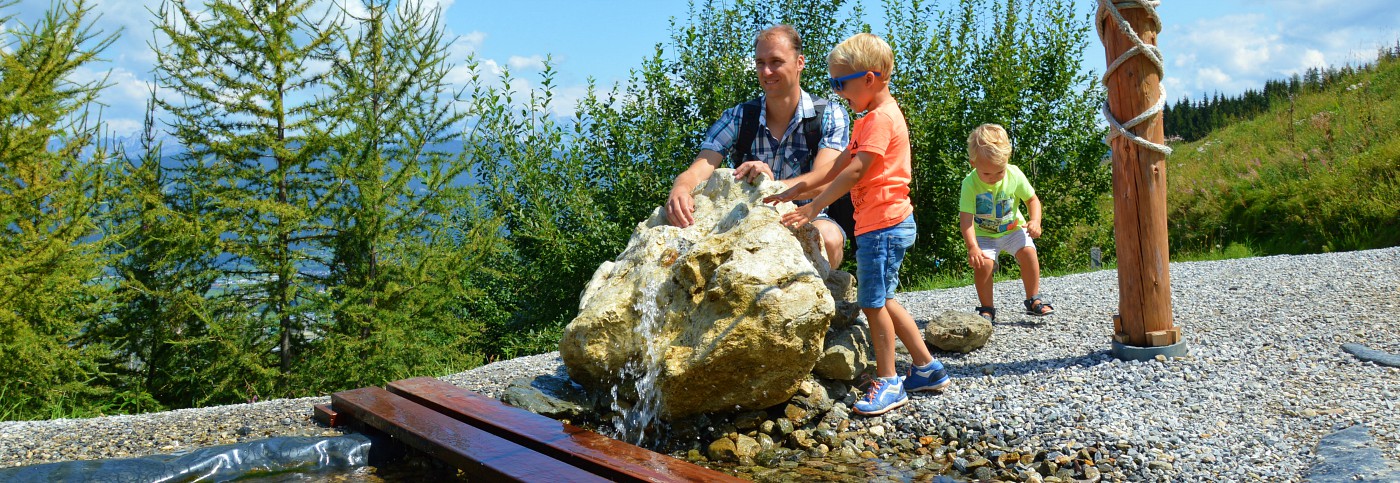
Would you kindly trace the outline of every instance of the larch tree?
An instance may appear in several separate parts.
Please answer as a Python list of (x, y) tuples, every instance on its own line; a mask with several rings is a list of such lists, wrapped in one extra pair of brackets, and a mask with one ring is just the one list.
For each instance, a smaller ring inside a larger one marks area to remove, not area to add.
[(335, 38), (342, 25), (330, 14), (312, 15), (320, 6), (313, 0), (212, 0), (199, 11), (192, 10), (185, 0), (172, 0), (161, 5), (156, 13), (157, 84), (164, 94), (157, 99), (173, 134), (188, 151), (182, 157), (182, 182), (191, 186), (193, 208), (214, 226), (221, 226), (216, 261), (222, 276), (218, 295), (231, 312), (214, 314), (216, 341), (232, 353), (211, 367), (214, 390), (251, 398), (259, 392), (286, 391), (295, 355), (315, 332), (316, 317), (310, 299), (326, 279), (328, 261), (326, 217), (338, 187), (323, 163), (332, 142), (319, 117), (324, 99), (316, 96), (335, 57)]

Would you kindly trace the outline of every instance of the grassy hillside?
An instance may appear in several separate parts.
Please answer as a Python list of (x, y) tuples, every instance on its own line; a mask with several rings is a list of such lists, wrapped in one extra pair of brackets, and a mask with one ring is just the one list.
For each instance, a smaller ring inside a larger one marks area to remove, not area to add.
[(1396, 180), (1400, 157), (1400, 98), (1400, 60), (1385, 56), (1374, 64), (1338, 78), (1326, 87), (1301, 93), (1291, 101), (1276, 102), (1266, 114), (1219, 129), (1199, 141), (1174, 145), (1175, 152), (1168, 158), (1168, 218), (1173, 252), (1196, 253), (1216, 251), (1234, 244), (1243, 244), (1262, 254), (1344, 251), (1400, 245), (1400, 180)]

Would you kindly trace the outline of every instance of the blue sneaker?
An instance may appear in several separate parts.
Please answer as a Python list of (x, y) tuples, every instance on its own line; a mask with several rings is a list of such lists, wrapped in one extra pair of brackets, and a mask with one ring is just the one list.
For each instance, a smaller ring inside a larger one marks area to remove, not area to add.
[(941, 391), (950, 385), (951, 381), (941, 363), (935, 359), (925, 366), (919, 367), (911, 367), (910, 373), (903, 381), (904, 390), (908, 392), (929, 391)]
[(879, 415), (908, 403), (908, 398), (904, 390), (902, 378), (898, 376), (887, 378), (877, 378), (873, 380), (865, 398), (853, 405), (854, 412), (864, 415)]

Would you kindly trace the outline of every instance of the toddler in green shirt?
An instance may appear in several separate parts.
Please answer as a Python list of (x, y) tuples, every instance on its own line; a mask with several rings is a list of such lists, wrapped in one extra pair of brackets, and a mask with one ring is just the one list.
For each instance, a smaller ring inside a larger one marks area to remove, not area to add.
[[(1050, 315), (1055, 309), (1040, 296), (1038, 258), (1033, 240), (1041, 235), (1042, 205), (1029, 181), (1018, 167), (1009, 163), (1011, 147), (1007, 133), (1001, 125), (983, 124), (972, 131), (968, 139), (968, 154), (973, 170), (962, 180), (960, 202), (960, 230), (968, 251), (968, 263), (974, 270), (974, 281), (980, 304), (975, 310), (988, 320), (995, 321), (996, 312), (993, 300), (993, 278), (997, 255), (1003, 251), (1013, 254), (1018, 261), (1027, 298), (1024, 302), (1027, 314), (1037, 316)], [(1030, 214), (1028, 221), (1022, 214), (1019, 206), (1023, 201)]]

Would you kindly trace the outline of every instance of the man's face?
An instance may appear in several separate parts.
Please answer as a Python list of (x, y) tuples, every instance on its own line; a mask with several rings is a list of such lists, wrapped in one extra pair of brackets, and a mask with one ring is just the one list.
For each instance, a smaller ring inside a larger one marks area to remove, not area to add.
[(761, 87), (767, 95), (779, 95), (786, 94), (794, 90), (800, 89), (800, 74), (805, 65), (805, 58), (797, 52), (787, 39), (779, 37), (771, 37), (760, 40), (756, 45), (755, 60), (755, 67)]

